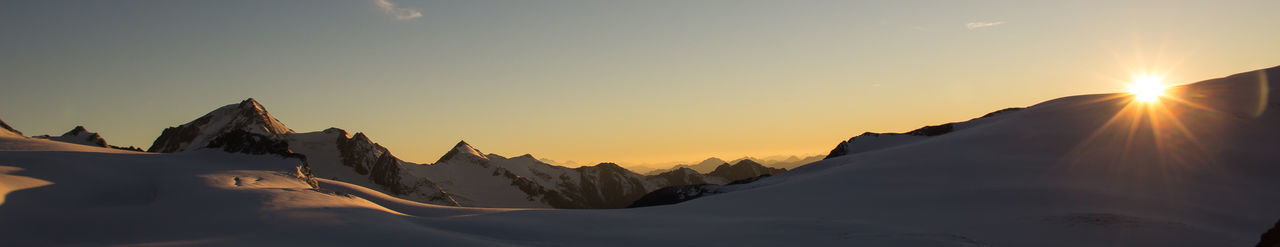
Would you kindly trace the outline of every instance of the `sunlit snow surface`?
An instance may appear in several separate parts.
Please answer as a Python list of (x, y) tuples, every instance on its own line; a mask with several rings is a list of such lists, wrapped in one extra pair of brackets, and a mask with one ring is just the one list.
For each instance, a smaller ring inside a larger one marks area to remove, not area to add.
[(210, 150), (170, 154), (135, 153), (0, 134), (0, 191), (5, 197), (0, 207), (0, 246), (145, 244), (170, 245), (314, 245), (366, 246), (380, 244), (446, 246), (471, 245), (636, 246), (703, 245), (976, 246), (1251, 246), (1280, 216), (1280, 135), (1275, 96), (1270, 94), (1277, 69), (1168, 89), (1167, 96), (1182, 100), (1162, 100), (1159, 106), (1134, 105), (1132, 98), (1122, 94), (1073, 96), (1049, 101), (947, 134), (825, 160), (749, 184), (739, 190), (669, 206), (613, 210), (545, 210), (457, 208), (422, 204), (398, 199), (346, 183), (322, 180), (320, 191), (295, 178), (297, 160), (226, 153)]

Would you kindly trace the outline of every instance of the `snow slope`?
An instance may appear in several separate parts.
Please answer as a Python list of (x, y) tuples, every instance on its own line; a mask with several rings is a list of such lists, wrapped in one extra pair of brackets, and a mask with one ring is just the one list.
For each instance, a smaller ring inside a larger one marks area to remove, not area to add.
[[(823, 243), (902, 243), (920, 246), (956, 246), (963, 241), (947, 235), (904, 233), (850, 221), (800, 221), (788, 219), (707, 217), (632, 210), (531, 210), (459, 208), (418, 203), (384, 195), (372, 190), (342, 182), (320, 179), (321, 189), (313, 189), (297, 174), (298, 160), (269, 155), (248, 155), (209, 150), (163, 154), (86, 152), (73, 146), (87, 146), (23, 138), (4, 138), (0, 145), (0, 190), (6, 200), (0, 203), (0, 246), (93, 245), (190, 246), (287, 246), (420, 245), (447, 246), (565, 245), (576, 246), (622, 245), (667, 245)], [(736, 235), (779, 237), (760, 240), (703, 238)], [(778, 226), (793, 226), (792, 230), (779, 230)], [(875, 237), (863, 238), (855, 234), (869, 234)]]
[[(0, 192), (6, 196), (0, 207), (0, 245), (9, 246), (138, 244), (143, 245), (281, 245), (308, 244), (331, 245), (342, 243), (349, 245), (366, 241), (410, 236), (444, 245), (470, 245), (490, 243), (469, 236), (416, 227), (407, 218), (423, 219), (492, 212), (499, 210), (458, 209), (399, 201), (400, 205), (416, 205), (407, 212), (423, 215), (415, 216), (388, 209), (363, 198), (317, 191), (297, 176), (298, 160), (269, 155), (248, 155), (209, 150), (168, 154), (148, 154), (100, 148), (95, 153), (84, 149), (93, 147), (43, 140), (2, 137), (0, 147)], [(368, 197), (382, 202), (388, 198)]]
[(1131, 105), (1129, 95), (1086, 95), (1056, 99), (1001, 116), (986, 123), (892, 148), (872, 150), (829, 159), (751, 184), (753, 189), (706, 197), (674, 206), (668, 210), (726, 215), (768, 214), (779, 217), (855, 219), (881, 226), (958, 235), (991, 246), (1087, 246), (1110, 245), (1141, 246), (1250, 246), (1280, 215), (1280, 168), (1273, 150), (1280, 148), (1280, 115), (1274, 90), (1280, 69), (1274, 68), (1169, 89), (1161, 107)]

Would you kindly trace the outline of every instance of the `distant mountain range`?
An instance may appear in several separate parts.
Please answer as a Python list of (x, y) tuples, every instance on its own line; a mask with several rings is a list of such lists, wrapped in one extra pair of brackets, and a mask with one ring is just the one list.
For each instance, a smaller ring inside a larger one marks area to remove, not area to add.
[(822, 160), (824, 155), (815, 155), (802, 158), (798, 156), (792, 155), (790, 156), (776, 156), (765, 158), (744, 157), (728, 161), (714, 157), (709, 158), (694, 164), (678, 164), (670, 168), (664, 169), (656, 169), (646, 172), (646, 174), (658, 174), (683, 168), (691, 169), (700, 173), (710, 173), (722, 165), (727, 164), (737, 164), (743, 161), (749, 161), (768, 167), (785, 169), (789, 170), (810, 163)]

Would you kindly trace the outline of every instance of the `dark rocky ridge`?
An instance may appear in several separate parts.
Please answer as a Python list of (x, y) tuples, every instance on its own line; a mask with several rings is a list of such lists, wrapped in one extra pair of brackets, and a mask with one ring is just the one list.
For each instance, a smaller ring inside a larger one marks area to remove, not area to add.
[(22, 132), (19, 131), (13, 128), (1, 120), (0, 121), (0, 128), (11, 132), (19, 135), (23, 135)]
[[(926, 126), (904, 133), (883, 133), (867, 132), (851, 138), (838, 144), (823, 160), (842, 156), (850, 154), (846, 148), (849, 144), (856, 141), (858, 137), (865, 137), (887, 135), (896, 135), (917, 136), (930, 137), (943, 135), (955, 131), (957, 122), (952, 122), (939, 125)], [(1025, 108), (1012, 107), (995, 111), (970, 120), (982, 119), (1017, 111)]]

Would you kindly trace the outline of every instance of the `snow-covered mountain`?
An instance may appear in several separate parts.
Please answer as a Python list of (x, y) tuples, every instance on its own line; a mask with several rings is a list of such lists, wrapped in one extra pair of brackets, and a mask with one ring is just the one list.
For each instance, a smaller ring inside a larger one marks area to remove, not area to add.
[[(311, 174), (317, 177), (341, 181), (373, 189), (404, 199), (441, 205), (457, 205), (481, 207), (568, 208), (624, 208), (648, 192), (664, 187), (700, 183), (726, 183), (733, 180), (714, 175), (674, 173), (661, 176), (647, 177), (608, 163), (574, 168), (550, 165), (528, 155), (507, 158), (499, 155), (482, 153), (466, 142), (460, 142), (433, 164), (426, 165), (403, 161), (362, 133), (349, 134), (346, 130), (335, 128), (315, 132), (297, 133), (269, 114), (264, 106), (251, 98), (240, 103), (221, 107), (191, 122), (165, 130), (150, 149), (159, 152), (176, 152), (215, 148), (230, 152), (258, 154), (273, 154), (304, 159)], [(772, 170), (748, 169), (744, 173), (768, 173)], [(724, 176), (741, 176), (725, 171)]]
[(755, 176), (776, 174), (785, 170), (764, 167), (749, 161), (739, 165), (722, 164), (718, 173), (704, 175), (690, 169), (684, 168), (665, 173), (646, 176), (633, 172), (613, 163), (608, 163), (572, 168), (547, 164), (529, 154), (508, 158), (495, 154), (485, 154), (464, 141), (457, 144), (434, 164), (422, 166), (413, 166), (415, 173), (437, 182), (443, 190), (448, 191), (462, 206), (491, 207), (559, 208), (623, 208), (650, 192), (665, 187), (698, 184), (725, 184), (740, 176)]
[[(482, 246), (517, 245), (592, 246), (740, 245), (863, 246), (1274, 246), (1280, 210), (1280, 170), (1274, 150), (1280, 147), (1280, 98), (1276, 92), (1279, 67), (1171, 88), (1160, 104), (1139, 104), (1126, 94), (1081, 95), (1051, 100), (1020, 110), (974, 121), (983, 122), (904, 144), (848, 153), (748, 183), (717, 186), (731, 191), (672, 205), (618, 210), (483, 209), (439, 206), (408, 201), (348, 183), (320, 178), (318, 189), (300, 172), (298, 160), (270, 155), (248, 155), (206, 149), (166, 154), (147, 154), (8, 135), (0, 136), (0, 246), (125, 245), (409, 245)], [(507, 158), (463, 150), (436, 165), (473, 165), (501, 169), (530, 183), (559, 176), (541, 168), (521, 170), (514, 164), (536, 159), (530, 156)], [(246, 133), (215, 138), (214, 144), (232, 144), (234, 139), (267, 140), (265, 135)], [(603, 164), (581, 176), (627, 179)], [(279, 142), (264, 141), (257, 145), (232, 145), (232, 150), (274, 150)]]
[(285, 138), (294, 152), (306, 155), (316, 176), (345, 182), (381, 191), (387, 194), (410, 200), (441, 205), (459, 205), (452, 196), (437, 185), (434, 181), (410, 172), (410, 168), (420, 165), (404, 161), (394, 156), (389, 150), (374, 142), (361, 132), (350, 136), (347, 131), (337, 128), (330, 128), (323, 131), (289, 134)]
[(449, 191), (460, 204), (466, 206), (491, 207), (568, 208), (623, 208), (647, 192), (667, 185), (667, 181), (650, 182), (643, 176), (609, 163), (572, 168), (547, 164), (528, 154), (510, 158), (494, 154), (485, 154), (464, 141), (457, 144), (434, 164), (415, 167), (415, 172), (438, 182), (445, 191)]
[(164, 153), (190, 151), (208, 148), (216, 148), (231, 152), (257, 154), (274, 154), (290, 157), (299, 157), (304, 160), (309, 173), (317, 177), (338, 180), (381, 191), (388, 194), (414, 201), (444, 205), (458, 205), (454, 200), (431, 181), (407, 172), (406, 165), (417, 165), (400, 160), (383, 147), (373, 142), (361, 132), (351, 136), (344, 130), (335, 128), (315, 132), (297, 133), (269, 114), (264, 106), (251, 98), (236, 104), (226, 105), (188, 123), (165, 129), (149, 150)]
[(282, 123), (270, 115), (265, 108), (256, 101), (251, 98), (245, 100), (238, 104), (233, 104), (221, 107), (188, 123), (175, 127), (166, 128), (159, 137), (153, 143), (147, 152), (158, 152), (165, 153), (187, 151), (203, 148), (214, 138), (223, 133), (228, 133), (234, 130), (240, 130), (250, 133), (274, 138), (278, 138), (294, 132)]
[(144, 151), (139, 148), (133, 146), (123, 147), (113, 145), (109, 145), (103, 137), (97, 133), (88, 131), (84, 126), (76, 126), (71, 130), (59, 136), (42, 135), (40, 136), (33, 136), (34, 138), (45, 139), (69, 143), (100, 147), (105, 147), (140, 152)]
[(104, 147), (108, 147), (107, 141), (98, 134), (99, 133), (90, 132), (82, 126), (76, 126), (76, 127), (60, 136), (48, 136), (50, 135), (35, 136), (35, 138), (39, 138), (70, 143), (93, 146)]

